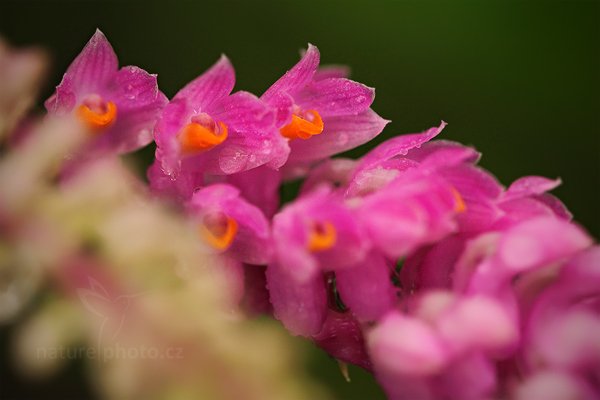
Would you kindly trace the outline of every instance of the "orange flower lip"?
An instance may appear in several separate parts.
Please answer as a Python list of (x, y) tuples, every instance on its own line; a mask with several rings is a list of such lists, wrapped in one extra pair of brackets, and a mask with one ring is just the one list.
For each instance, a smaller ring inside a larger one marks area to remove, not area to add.
[(203, 240), (209, 245), (217, 250), (222, 251), (230, 247), (238, 232), (238, 224), (236, 220), (221, 213), (205, 215), (203, 222), (200, 226), (200, 233)]
[(111, 101), (104, 101), (99, 95), (91, 95), (77, 108), (77, 114), (81, 121), (85, 123), (90, 128), (95, 131), (101, 130), (113, 124), (117, 116), (117, 107), (115, 103)]
[(309, 234), (308, 249), (313, 252), (325, 251), (329, 249), (334, 246), (337, 240), (337, 232), (334, 225), (327, 221), (323, 223), (314, 223)]
[(203, 114), (199, 116), (192, 118), (192, 122), (186, 125), (180, 132), (178, 136), (182, 152), (188, 154), (194, 154), (208, 150), (224, 142), (228, 136), (228, 129), (226, 124), (222, 122), (215, 123), (208, 115)]
[(457, 213), (462, 213), (466, 211), (467, 209), (466, 202), (465, 204), (464, 200), (460, 194), (457, 189), (453, 188), (451, 190), (455, 200), (454, 211)]
[(316, 110), (309, 110), (304, 113), (304, 118), (294, 113), (292, 116), (292, 121), (280, 129), (281, 135), (289, 139), (308, 139), (313, 136), (322, 133), (324, 126), (322, 118)]

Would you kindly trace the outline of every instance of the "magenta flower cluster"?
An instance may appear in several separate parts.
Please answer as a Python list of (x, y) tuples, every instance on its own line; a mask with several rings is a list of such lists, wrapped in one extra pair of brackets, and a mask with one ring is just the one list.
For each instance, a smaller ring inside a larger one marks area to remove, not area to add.
[[(309, 338), (336, 359), (372, 370), (390, 399), (597, 399), (600, 388), (600, 249), (582, 228), (572, 222), (570, 213), (557, 198), (547, 193), (561, 182), (537, 176), (522, 177), (505, 189), (489, 172), (476, 165), (481, 155), (472, 148), (451, 141), (435, 140), (446, 124), (415, 134), (402, 135), (385, 141), (358, 160), (330, 157), (374, 139), (388, 123), (371, 109), (375, 90), (348, 79), (346, 68), (319, 68), (319, 50), (310, 44), (300, 60), (260, 97), (244, 91), (232, 93), (235, 82), (234, 68), (225, 56), (178, 92), (170, 101), (158, 89), (156, 77), (136, 67), (118, 67), (117, 57), (99, 30), (72, 64), (46, 106), (50, 114), (74, 114), (90, 128), (90, 139), (79, 158), (129, 152), (156, 141), (156, 157), (147, 174), (151, 193), (178, 206), (198, 229), (198, 245), (225, 270), (235, 303), (248, 314), (267, 313), (280, 320), (291, 333)], [(278, 192), (285, 181), (304, 178), (298, 197), (281, 206)]]

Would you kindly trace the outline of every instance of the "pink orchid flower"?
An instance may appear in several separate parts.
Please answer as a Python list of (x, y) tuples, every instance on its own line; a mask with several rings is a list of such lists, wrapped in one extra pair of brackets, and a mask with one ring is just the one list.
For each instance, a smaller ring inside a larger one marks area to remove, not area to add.
[(272, 161), (275, 154), (273, 150), (274, 132), (272, 127), (274, 112), (255, 96), (247, 92), (242, 91), (231, 94), (235, 81), (234, 69), (227, 57), (223, 56), (211, 68), (181, 89), (164, 109), (156, 126), (155, 137), (157, 148), (156, 156), (164, 173), (175, 179), (182, 173), (199, 172), (220, 175), (238, 173), (254, 168)]
[(276, 148), (283, 153), (281, 157), (293, 164), (318, 161), (327, 157), (350, 149), (365, 143), (378, 135), (389, 121), (383, 119), (369, 108), (374, 99), (374, 89), (345, 78), (347, 71), (339, 68), (318, 72), (320, 56), (318, 49), (311, 44), (300, 61), (269, 88), (260, 98), (277, 111), (275, 125), (281, 135), (281, 144)]
[(168, 100), (158, 88), (156, 75), (152, 75), (135, 66), (118, 67), (118, 59), (112, 47), (102, 32), (97, 30), (85, 47), (68, 68), (55, 92), (45, 103), (48, 113), (55, 115), (73, 114), (89, 129), (91, 140), (83, 153), (87, 157), (98, 154), (118, 154), (130, 152), (145, 146), (152, 141), (152, 133), (159, 113), (166, 104)]

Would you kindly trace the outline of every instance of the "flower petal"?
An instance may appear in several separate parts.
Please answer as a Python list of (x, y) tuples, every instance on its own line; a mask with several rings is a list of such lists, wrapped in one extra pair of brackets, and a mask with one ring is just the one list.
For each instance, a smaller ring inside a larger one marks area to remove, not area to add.
[(134, 66), (125, 66), (113, 75), (107, 84), (111, 100), (117, 103), (119, 111), (124, 110), (129, 110), (141, 108), (158, 102), (161, 107), (167, 104), (168, 100), (159, 90), (156, 75), (150, 74), (141, 68)]
[(478, 295), (462, 298), (445, 312), (441, 314), (439, 319), (436, 323), (440, 336), (453, 347), (455, 351), (466, 351), (477, 349), (496, 351), (504, 349), (515, 344), (519, 338), (519, 328), (505, 307), (498, 299), (487, 296)]
[(189, 83), (175, 95), (174, 100), (179, 99), (185, 99), (191, 108), (197, 112), (208, 112), (212, 104), (217, 100), (224, 98), (230, 94), (235, 84), (235, 73), (232, 65), (227, 57), (223, 55), (214, 65), (201, 75)]
[(476, 164), (482, 155), (474, 149), (456, 142), (444, 140), (435, 140), (426, 143), (419, 147), (411, 149), (408, 153), (407, 157), (420, 163), (429, 168), (437, 168), (449, 166), (454, 166), (463, 163), (467, 163)]
[(310, 336), (318, 334), (321, 330), (327, 314), (327, 296), (325, 283), (322, 275), (315, 275), (303, 282), (297, 280), (284, 268), (275, 262), (266, 267), (267, 284), (270, 294), (270, 299), (273, 306), (275, 317), (281, 321), (293, 335)]
[(294, 99), (288, 94), (284, 92), (279, 92), (274, 94), (270, 97), (268, 101), (265, 100), (275, 112), (275, 126), (278, 127), (284, 126), (286, 124), (291, 120), (292, 110), (294, 103)]
[(424, 247), (411, 254), (405, 261), (400, 274), (400, 278), (402, 283), (402, 287), (406, 289), (407, 294), (417, 290), (434, 289), (451, 289), (454, 267), (456, 262), (463, 251), (465, 243), (465, 239), (456, 235), (452, 235), (436, 243), (430, 247)]
[[(431, 128), (421, 133), (402, 135), (385, 141), (370, 151), (360, 159), (358, 164), (351, 178), (347, 194), (354, 195), (373, 185), (370, 181), (376, 181), (380, 180), (377, 176), (371, 177), (370, 171), (382, 166), (392, 159), (399, 156), (406, 156), (411, 149), (419, 148), (423, 144), (427, 142), (439, 134), (447, 124), (442, 121), (440, 126)], [(383, 181), (389, 181), (393, 174), (386, 172)], [(418, 166), (413, 161), (414, 166)], [(407, 169), (410, 166), (406, 165)]]
[(243, 172), (266, 164), (274, 164), (276, 169), (285, 159), (287, 155), (287, 148), (285, 139), (273, 129), (265, 130), (239, 131), (230, 131), (228, 138), (223, 144), (208, 152), (200, 154), (198, 158), (207, 157), (207, 161), (203, 164), (207, 172), (222, 174), (231, 174)]
[(549, 191), (557, 187), (562, 183), (560, 178), (554, 180), (539, 176), (527, 176), (518, 179), (512, 183), (506, 192), (503, 196), (503, 200), (507, 200), (522, 197), (541, 194)]
[(356, 115), (366, 110), (373, 102), (375, 95), (375, 90), (357, 82), (343, 78), (330, 78), (311, 83), (304, 89), (295, 96), (296, 103), (306, 110), (317, 110), (322, 117), (349, 115)]
[(438, 135), (444, 128), (447, 125), (443, 120), (440, 125), (429, 129), (421, 133), (401, 135), (387, 140), (376, 147), (368, 153), (360, 160), (360, 164), (355, 172), (355, 176), (359, 174), (362, 170), (372, 168), (383, 161), (402, 155), (406, 156), (409, 150), (419, 147)]
[(179, 202), (184, 202), (190, 199), (195, 189), (199, 187), (203, 181), (200, 174), (187, 173), (178, 175), (176, 178), (165, 173), (162, 168), (162, 163), (157, 157), (153, 164), (146, 170), (151, 192), (155, 195), (161, 196)]
[(504, 201), (499, 204), (500, 209), (506, 214), (502, 218), (493, 224), (493, 229), (499, 229), (504, 230), (511, 226), (521, 223), (522, 221), (536, 217), (545, 216), (554, 216), (555, 214), (553, 210), (543, 202), (531, 197), (522, 197)]
[(245, 131), (267, 130), (274, 123), (274, 113), (258, 98), (249, 92), (240, 91), (223, 99), (213, 106), (214, 109), (211, 115), (215, 120), (224, 122), (230, 130)]
[(369, 351), (376, 369), (387, 374), (421, 376), (432, 375), (440, 371), (446, 365), (447, 355), (442, 342), (437, 336), (436, 332), (428, 325), (418, 319), (404, 316), (396, 311), (387, 314), (369, 334), (367, 340)]
[(520, 383), (515, 391), (514, 400), (526, 400), (537, 399), (552, 400), (575, 399), (592, 399), (596, 398), (594, 388), (590, 387), (587, 381), (566, 371), (560, 371), (548, 369), (546, 370), (541, 370), (527, 377), (524, 381)]
[(515, 273), (551, 263), (579, 252), (592, 244), (592, 239), (580, 228), (576, 225), (553, 217), (541, 217), (526, 221), (516, 226), (507, 232), (500, 241), (498, 249), (498, 255), (504, 266)]
[(184, 124), (189, 115), (188, 106), (184, 98), (171, 100), (164, 108), (156, 124), (154, 132), (154, 138), (157, 145), (156, 157), (161, 163), (161, 167), (167, 175), (176, 176), (180, 171), (182, 161), (180, 158), (180, 154), (179, 146), (176, 139), (176, 135)]
[(267, 90), (261, 97), (261, 98), (270, 103), (276, 97), (279, 92), (285, 92), (289, 94), (292, 94), (305, 86), (312, 80), (320, 61), (320, 55), (317, 47), (309, 44), (306, 52), (299, 62), (294, 67), (288, 71)]
[(336, 286), (343, 302), (356, 316), (361, 321), (375, 321), (392, 308), (396, 300), (395, 289), (390, 278), (391, 269), (383, 256), (377, 252), (371, 252), (363, 262), (351, 268), (336, 271)]
[(242, 196), (251, 203), (260, 208), (269, 219), (275, 214), (279, 205), (279, 187), (281, 183), (281, 173), (265, 166), (261, 166), (247, 171), (226, 176), (226, 181), (240, 189)]
[(490, 395), (496, 389), (497, 379), (496, 365), (487, 357), (480, 353), (475, 352), (452, 362), (452, 366), (448, 368), (436, 379), (430, 381), (430, 385), (434, 387), (437, 394), (436, 398), (458, 399), (465, 400), (476, 400), (491, 399)]
[(544, 193), (539, 195), (535, 195), (534, 198), (549, 207), (555, 214), (559, 218), (569, 221), (573, 218), (572, 214), (567, 208), (561, 200), (556, 197), (548, 193)]
[(101, 30), (97, 30), (82, 51), (75, 59), (68, 68), (59, 87), (56, 88), (58, 92), (64, 84), (69, 87), (77, 94), (93, 93), (104, 85), (118, 69), (118, 59), (112, 47)]

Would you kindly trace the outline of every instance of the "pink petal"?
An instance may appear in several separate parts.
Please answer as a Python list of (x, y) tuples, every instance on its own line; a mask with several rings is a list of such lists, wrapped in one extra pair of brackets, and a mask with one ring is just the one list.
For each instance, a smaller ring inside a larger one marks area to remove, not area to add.
[(538, 195), (549, 191), (555, 188), (561, 184), (560, 178), (553, 180), (544, 177), (536, 176), (527, 176), (518, 179), (512, 183), (504, 195), (502, 200), (506, 200), (534, 195)]
[(499, 206), (505, 214), (502, 218), (493, 225), (493, 229), (499, 229), (504, 230), (511, 226), (518, 224), (527, 219), (544, 216), (554, 216), (555, 214), (553, 210), (542, 202), (534, 198), (528, 197), (523, 197), (501, 202)]
[(187, 201), (192, 195), (195, 189), (199, 187), (203, 181), (202, 177), (198, 174), (181, 174), (175, 178), (165, 173), (162, 168), (162, 164), (157, 157), (152, 165), (148, 168), (147, 175), (152, 194), (170, 199), (180, 203)]
[(542, 293), (537, 297), (527, 321), (530, 345), (528, 351), (531, 362), (541, 359), (547, 364), (560, 368), (576, 369), (584, 373), (584, 370), (596, 369), (600, 359), (600, 343), (597, 339), (597, 333), (600, 326), (600, 253), (600, 246), (594, 246), (574, 256), (560, 271), (558, 276), (554, 275)]
[(475, 400), (492, 399), (492, 394), (496, 390), (497, 378), (496, 366), (492, 361), (480, 353), (472, 353), (457, 360), (438, 377), (434, 378), (429, 384), (436, 389), (439, 398), (467, 400)]
[(486, 350), (499, 350), (515, 344), (519, 337), (519, 328), (505, 307), (495, 298), (484, 296), (473, 296), (461, 299), (449, 310), (442, 314), (436, 325), (441, 336), (457, 350), (481, 349)]
[(440, 372), (447, 362), (447, 356), (443, 344), (430, 326), (417, 319), (404, 316), (398, 312), (394, 311), (385, 316), (379, 323), (368, 335), (367, 339), (369, 352), (376, 369), (386, 373), (402, 376), (407, 375), (415, 377), (432, 375)]
[(81, 52), (75, 59), (68, 68), (60, 84), (56, 88), (56, 92), (44, 103), (49, 113), (62, 114), (70, 112), (77, 102), (78, 98), (87, 94), (97, 94), (104, 95), (102, 93), (107, 82), (118, 69), (118, 59), (112, 47), (104, 35), (99, 29), (95, 33)]
[(554, 262), (579, 252), (592, 244), (591, 238), (577, 225), (551, 217), (542, 217), (526, 221), (514, 227), (501, 238), (498, 249), (498, 255), (503, 264), (512, 271), (523, 271)]
[(279, 265), (275, 263), (268, 266), (266, 274), (268, 287), (275, 317), (280, 320), (293, 335), (310, 336), (318, 334), (321, 330), (327, 314), (327, 296), (325, 283), (322, 275), (316, 275), (302, 283), (298, 281)]
[[(378, 165), (369, 169), (361, 169), (358, 174), (355, 174), (356, 168), (351, 171), (352, 175), (345, 193), (346, 197), (361, 196), (365, 196), (383, 188), (399, 176), (401, 172), (418, 167), (418, 163), (407, 158), (395, 158), (383, 161)], [(359, 161), (354, 162), (359, 165)]]
[(227, 96), (231, 93), (235, 84), (235, 73), (232, 65), (227, 57), (223, 55), (214, 65), (201, 75), (189, 83), (175, 95), (174, 100), (185, 99), (189, 106), (197, 112), (208, 112), (211, 106), (214, 102)]
[(407, 155), (409, 150), (416, 148), (427, 142), (438, 135), (447, 125), (443, 120), (440, 125), (429, 129), (421, 133), (403, 135), (390, 139), (379, 145), (362, 158), (361, 161), (365, 166), (371, 165), (372, 163), (377, 162), (401, 155)]
[(274, 123), (274, 113), (259, 99), (251, 93), (240, 91), (223, 99), (213, 106), (214, 109), (211, 115), (215, 120), (224, 122), (230, 130), (247, 131), (266, 130)]
[(168, 101), (166, 97), (159, 91), (156, 75), (150, 74), (141, 68), (134, 66), (127, 66), (122, 68), (112, 76), (110, 80), (107, 84), (107, 88), (110, 93), (110, 98), (118, 104), (118, 111), (136, 109), (152, 105), (158, 102), (162, 108)]
[(375, 368), (375, 373), (377, 380), (383, 388), (386, 394), (388, 400), (440, 400), (434, 393), (434, 388), (429, 377), (425, 377), (410, 375), (402, 375), (391, 373), (387, 371), (379, 371)]
[(242, 196), (251, 203), (260, 208), (269, 219), (275, 214), (279, 205), (279, 187), (281, 183), (281, 173), (265, 166), (261, 166), (244, 172), (228, 175), (226, 181), (240, 189)]
[(494, 200), (498, 198), (503, 191), (503, 187), (493, 175), (484, 169), (470, 165), (460, 165), (455, 167), (444, 169), (441, 173), (460, 193), (466, 199), (478, 199), (482, 198)]
[(532, 344), (528, 350), (532, 353), (531, 357), (539, 360), (545, 364), (563, 369), (579, 370), (583, 373), (587, 369), (595, 371), (600, 363), (600, 340), (598, 340), (598, 332), (600, 332), (600, 315), (586, 310), (566, 309), (553, 313), (544, 323), (537, 323), (531, 327), (533, 329)]
[(550, 194), (546, 193), (542, 193), (533, 197), (550, 208), (554, 213), (557, 217), (565, 220), (570, 221), (573, 217), (572, 213), (570, 212), (561, 200), (554, 196)]
[(593, 390), (585, 380), (572, 375), (568, 371), (542, 370), (529, 376), (518, 386), (514, 396), (514, 400), (528, 400), (537, 399), (552, 400), (579, 399), (592, 400), (597, 398)]
[(344, 303), (356, 316), (361, 321), (375, 321), (392, 308), (396, 300), (396, 291), (390, 278), (391, 268), (381, 254), (372, 251), (363, 262), (351, 268), (340, 270), (336, 272), (336, 282), (337, 288)]
[(411, 149), (407, 155), (408, 158), (417, 161), (430, 168), (438, 168), (442, 167), (453, 166), (464, 163), (476, 164), (482, 155), (473, 148), (463, 145), (459, 143), (445, 140), (434, 140), (424, 144), (419, 148)]
[(309, 44), (306, 52), (302, 58), (292, 69), (288, 71), (265, 92), (261, 98), (270, 103), (278, 93), (283, 92), (290, 94), (294, 93), (308, 84), (312, 80), (320, 61), (320, 55), (317, 47)]
[(439, 134), (447, 124), (443, 122), (437, 127), (431, 128), (423, 133), (402, 135), (388, 140), (380, 144), (364, 156), (360, 161), (360, 163), (353, 176), (359, 175), (364, 170), (373, 168), (382, 162), (401, 155), (406, 156), (409, 150), (419, 147)]
[[(238, 131), (230, 131), (228, 138), (223, 144), (210, 151), (200, 154), (194, 162), (199, 169), (201, 164), (206, 172), (221, 174), (231, 174), (243, 172), (267, 164), (271, 164), (279, 165), (287, 154), (287, 149), (284, 138), (271, 128), (266, 130)], [(203, 163), (198, 160), (204, 158)]]
[(153, 130), (160, 110), (167, 101), (166, 97), (161, 93), (155, 102), (147, 105), (143, 108), (135, 109), (128, 114), (122, 116), (120, 120), (117, 116), (117, 121), (110, 131), (108, 132), (94, 144), (95, 148), (94, 150), (99, 151), (105, 144), (107, 150), (110, 150), (117, 154), (122, 154), (134, 151), (143, 147), (149, 144), (153, 141)]
[(49, 113), (57, 115), (67, 115), (75, 106), (77, 101), (77, 97), (73, 91), (70, 82), (64, 80), (64, 78), (60, 85), (56, 87), (56, 92), (44, 102), (44, 106)]
[(176, 135), (183, 125), (189, 114), (188, 108), (185, 99), (181, 98), (171, 100), (164, 108), (159, 119), (156, 124), (154, 132), (154, 138), (157, 145), (156, 157), (161, 163), (161, 167), (166, 174), (172, 176), (176, 176), (180, 171), (181, 165), (180, 152), (178, 144), (176, 140)]
[[(485, 268), (492, 264), (490, 259), (496, 251), (501, 234), (496, 232), (482, 234), (468, 241), (454, 268), (453, 279), (453, 288), (455, 292), (462, 292), (467, 291), (475, 276), (475, 279)], [(491, 278), (488, 275), (495, 275), (492, 273), (488, 273), (482, 278), (487, 281)], [(496, 282), (494, 282), (493, 287), (496, 288)], [(492, 276), (494, 279), (496, 276)]]
[[(292, 112), (292, 108), (294, 104), (294, 99), (288, 94), (284, 92), (278, 92), (269, 97), (269, 101), (265, 100), (269, 105), (275, 112), (275, 126), (280, 127), (286, 125), (291, 119)], [(261, 99), (265, 99), (262, 96)]]
[(67, 81), (73, 89), (75, 93), (80, 94), (92, 93), (104, 85), (118, 69), (118, 59), (112, 47), (104, 35), (99, 29), (94, 34), (82, 51), (75, 59), (68, 68), (59, 87)]
[(441, 240), (430, 247), (424, 247), (413, 253), (405, 260), (400, 276), (402, 283), (402, 287), (411, 292), (415, 290), (451, 288), (454, 271), (454, 267), (464, 248), (465, 244), (465, 238), (454, 235)]
[(375, 94), (375, 90), (357, 82), (342, 78), (331, 78), (314, 82), (309, 85), (295, 96), (296, 103), (306, 110), (317, 110), (322, 117), (350, 115), (356, 115), (366, 110), (372, 104)]

